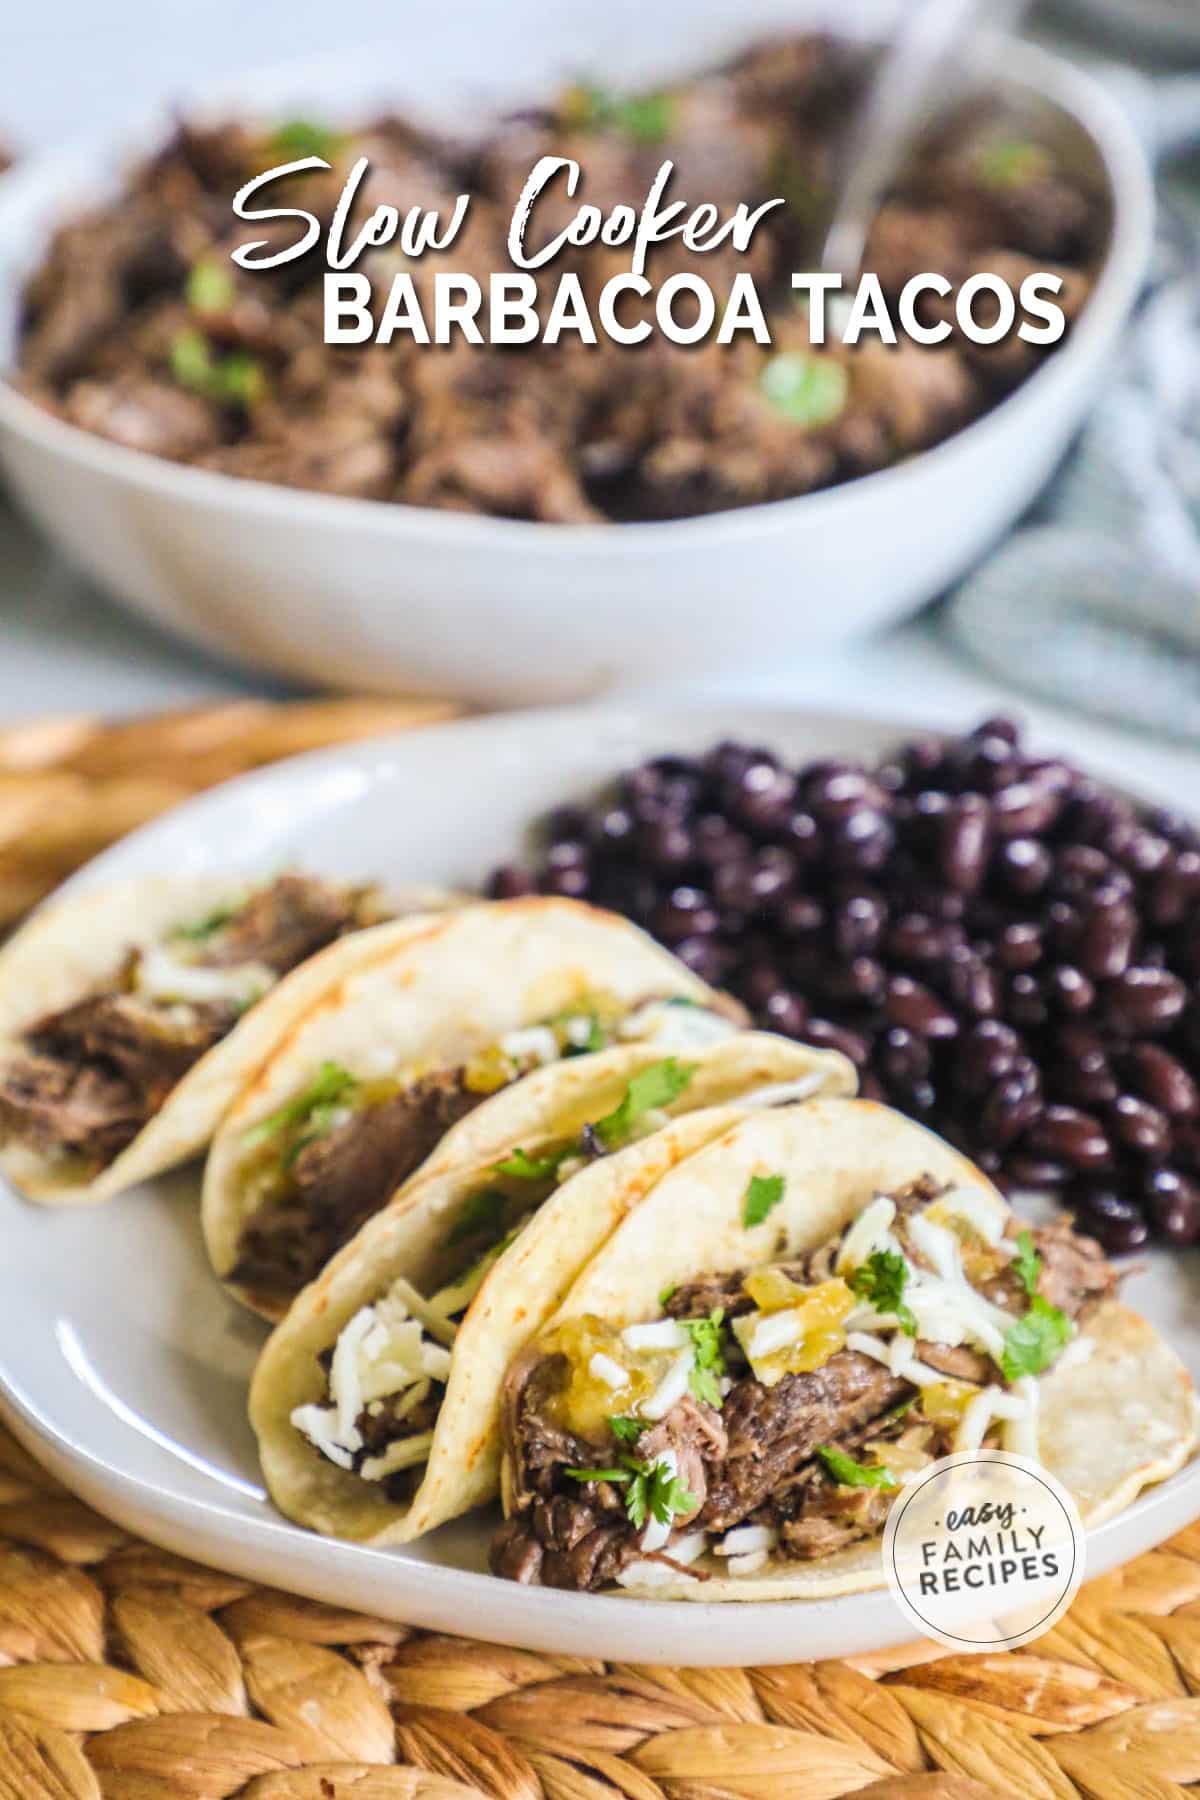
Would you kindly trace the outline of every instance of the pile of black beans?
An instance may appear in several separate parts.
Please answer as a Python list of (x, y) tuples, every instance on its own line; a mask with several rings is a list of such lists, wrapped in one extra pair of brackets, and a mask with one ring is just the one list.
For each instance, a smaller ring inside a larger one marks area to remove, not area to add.
[(545, 822), (545, 846), (535, 872), (506, 865), (490, 879), (495, 897), (536, 891), (580, 897), (629, 915), (709, 981), (740, 996), (762, 1027), (845, 1052), (859, 1068), (862, 1090), (942, 1132), (1004, 1185), (1053, 1190), (1114, 1254), (1135, 1249), (1152, 1234), (1181, 1245), (1200, 1238), (1200, 832), (1176, 814), (1143, 810), (1060, 759), (1029, 755), (1013, 723), (997, 717), (958, 739), (918, 736), (873, 768), (837, 758), (791, 769), (766, 748), (723, 741), (703, 757), (659, 756), (621, 776), (614, 792), (592, 807), (562, 807)]

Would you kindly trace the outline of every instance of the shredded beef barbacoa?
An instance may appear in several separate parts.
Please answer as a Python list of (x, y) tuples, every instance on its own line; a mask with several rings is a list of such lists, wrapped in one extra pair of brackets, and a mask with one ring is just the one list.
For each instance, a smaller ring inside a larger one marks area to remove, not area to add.
[(302, 1148), (292, 1165), (287, 1196), (267, 1203), (250, 1219), (242, 1236), (237, 1263), (230, 1278), (265, 1297), (289, 1299), (318, 1274), (330, 1258), (428, 1156), (448, 1130), (485, 1098), (465, 1088), (457, 1071), (426, 1077), (385, 1102), (359, 1110), (345, 1123)]
[[(768, 1388), (747, 1370), (735, 1376), (719, 1411), (687, 1397), (632, 1444), (635, 1456), (651, 1462), (669, 1447), (698, 1506), (675, 1524), (720, 1534), (744, 1522), (769, 1525), (778, 1532), (778, 1554), (802, 1560), (834, 1553), (879, 1530), (892, 1496), (890, 1489), (841, 1487), (814, 1456), (819, 1447), (835, 1446), (852, 1454), (866, 1441), (907, 1430), (901, 1405), (917, 1392), (879, 1362), (843, 1349), (811, 1373), (788, 1374)], [(556, 1427), (547, 1414), (567, 1367), (561, 1355), (540, 1355), (534, 1348), (517, 1361), (505, 1381), (503, 1429), (513, 1464), (508, 1518), (495, 1537), (491, 1559), (494, 1572), (512, 1579), (574, 1589), (601, 1588), (644, 1555), (618, 1486), (565, 1478), (565, 1469), (595, 1467), (613, 1452)], [(1073, 1319), (1116, 1287), (1116, 1275), (1096, 1245), (1061, 1221), (1030, 1233), (1042, 1261), (1039, 1292)], [(716, 1306), (732, 1317), (748, 1309), (743, 1272), (704, 1277), (673, 1292), (665, 1308), (675, 1318), (706, 1318)], [(953, 1378), (984, 1384), (999, 1377), (989, 1359), (965, 1348), (929, 1345), (921, 1340), (917, 1355)], [(836, 1241), (783, 1266), (799, 1282), (823, 1281), (832, 1270)], [(1016, 1276), (1003, 1275), (988, 1290), (994, 1302), (1019, 1314), (1027, 1299)], [(919, 1183), (897, 1200), (900, 1211), (932, 1198), (937, 1190)], [(943, 1454), (946, 1435), (928, 1427), (929, 1454)]]
[[(790, 284), (791, 270), (811, 268), (849, 119), (870, 67), (867, 53), (815, 35), (762, 44), (731, 64), (640, 100), (579, 86), (458, 139), (391, 116), (345, 130), (303, 125), (331, 166), (289, 178), (288, 200), (327, 227), (356, 158), (370, 163), (352, 218), (357, 226), (377, 204), (440, 209), (443, 227), (459, 192), (471, 203), (452, 249), (414, 264), (416, 293), (426, 308), (438, 268), (486, 279), (507, 268), (507, 225), (532, 167), (546, 154), (579, 161), (592, 206), (640, 206), (661, 163), (674, 164), (673, 196), (730, 207), (786, 200), (761, 220), (744, 255), (725, 243), (699, 256), (675, 238), (652, 247), (646, 272), (656, 287), (674, 273), (698, 273), (722, 294), (743, 269), (758, 284), (773, 343), (679, 347), (658, 335), (633, 351), (610, 342), (496, 347), (452, 341), (431, 356), (402, 334), (391, 344), (344, 348), (324, 343), (324, 244), (274, 270), (242, 271), (229, 258), (251, 233), (232, 215), (231, 199), (249, 178), (295, 156), (284, 126), (186, 124), (130, 176), (115, 202), (60, 229), (25, 289), (17, 377), (35, 401), (79, 427), (135, 449), (217, 471), (324, 492), (554, 523), (682, 517), (805, 493), (888, 466), (945, 437), (989, 409), (1048, 353), (1017, 338), (988, 349), (961, 337), (935, 348), (831, 345), (818, 353), (846, 380), (847, 400), (831, 419), (801, 422), (773, 402), (763, 376), (772, 355), (810, 349)], [(1014, 144), (1015, 121), (979, 106), (927, 144), (875, 222), (865, 259), (892, 303), (910, 275), (934, 269), (956, 288), (976, 270), (1003, 267), (1014, 287), (1037, 268), (1062, 272), (1068, 321), (1084, 302), (1108, 226), (1106, 203), (1091, 181), (1036, 144)], [(567, 247), (548, 273), (577, 275), (592, 312), (604, 280), (628, 267), (628, 251)], [(562, 231), (578, 203), (553, 184), (537, 203), (538, 244)], [(382, 247), (361, 264), (383, 294), (397, 268), (395, 246)], [(253, 232), (276, 250), (295, 242), (294, 220), (257, 223)], [(627, 294), (623, 318), (632, 324), (646, 307)], [(927, 324), (953, 306), (930, 298)]]
[[(22, 1046), (0, 1068), (0, 1136), (16, 1140), (43, 1154), (67, 1156), (91, 1167), (104, 1167), (131, 1142), (190, 1068), (237, 1023), (239, 1008), (223, 1002), (159, 1004), (138, 996), (130, 988), (137, 962), (136, 955), (118, 973), (112, 984), (27, 1027)], [(223, 968), (254, 962), (282, 974), (356, 924), (357, 894), (308, 877), (286, 874), (255, 893), (195, 958), (203, 966)]]

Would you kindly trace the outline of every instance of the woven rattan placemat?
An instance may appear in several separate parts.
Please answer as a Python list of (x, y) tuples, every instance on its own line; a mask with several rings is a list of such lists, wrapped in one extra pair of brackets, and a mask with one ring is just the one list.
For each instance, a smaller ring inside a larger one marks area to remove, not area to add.
[(348, 697), (282, 704), (251, 700), (117, 722), (74, 716), (34, 720), (0, 730), (0, 932), (13, 923), (78, 867), (121, 836), (194, 793), (234, 775), (299, 752), (408, 729), (453, 717), (461, 708), (448, 701)]
[(219, 1575), (132, 1539), (69, 1496), (0, 1430), (0, 1800), (479, 1800), (826, 1800), (851, 1792), (893, 1800), (974, 1800), (995, 1793), (1046, 1800), (1170, 1800), (1200, 1775), (1200, 1627), (1200, 1525), (1083, 1590), (1061, 1625), (1020, 1653), (934, 1659), (926, 1645), (859, 1660), (733, 1671), (638, 1667), (530, 1654), (406, 1629)]

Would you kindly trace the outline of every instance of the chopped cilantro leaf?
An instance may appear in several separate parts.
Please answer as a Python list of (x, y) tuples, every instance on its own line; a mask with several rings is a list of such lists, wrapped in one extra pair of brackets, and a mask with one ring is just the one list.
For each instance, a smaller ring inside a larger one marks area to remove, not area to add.
[(203, 941), (220, 930), (236, 916), (240, 908), (237, 904), (227, 904), (216, 908), (200, 918), (175, 926), (173, 936), (195, 942)]
[(696, 1505), (695, 1497), (679, 1478), (671, 1474), (668, 1465), (660, 1462), (655, 1464), (649, 1474), (643, 1478), (646, 1482), (646, 1503), (650, 1512), (659, 1523), (669, 1524), (674, 1516), (694, 1509)]
[(233, 277), (223, 262), (211, 257), (204, 257), (196, 261), (190, 269), (185, 286), (185, 295), (190, 309), (200, 313), (219, 313), (227, 310), (234, 302), (235, 290)]
[(1040, 1374), (1054, 1362), (1074, 1333), (1074, 1327), (1066, 1314), (1049, 1303), (1042, 1295), (1035, 1293), (1025, 1314), (1013, 1324), (1005, 1334), (1001, 1365), (1005, 1379), (1011, 1382), (1022, 1376)]
[(751, 1177), (745, 1195), (743, 1211), (743, 1224), (748, 1228), (756, 1226), (764, 1221), (782, 1199), (785, 1187), (785, 1178), (781, 1173), (765, 1176), (755, 1175)]
[(902, 1298), (908, 1277), (908, 1269), (904, 1257), (896, 1251), (880, 1250), (872, 1253), (868, 1260), (853, 1271), (848, 1284), (854, 1293), (870, 1303), (879, 1313), (892, 1314), (900, 1321), (901, 1328), (908, 1336), (917, 1337), (917, 1327), (914, 1315)]
[(541, 1181), (552, 1178), (565, 1158), (566, 1152), (555, 1152), (539, 1158), (530, 1157), (524, 1149), (516, 1148), (505, 1158), (493, 1166), (493, 1173), (524, 1180)]
[(177, 333), (170, 347), (170, 367), (175, 380), (182, 386), (196, 392), (206, 392), (212, 375), (212, 358), (207, 341), (199, 331), (187, 329)]
[(254, 358), (243, 352), (232, 352), (217, 364), (214, 373), (214, 396), (226, 404), (249, 410), (261, 397), (265, 386), (262, 365)]
[(270, 149), (293, 160), (313, 155), (330, 162), (342, 144), (343, 136), (332, 129), (314, 121), (299, 118), (279, 124), (270, 138)]
[(885, 1490), (897, 1488), (898, 1484), (892, 1472), (885, 1466), (869, 1467), (859, 1463), (845, 1453), (832, 1446), (818, 1447), (816, 1453), (830, 1475), (839, 1486), (876, 1488)]
[(663, 1289), (658, 1296), (659, 1306), (665, 1308), (677, 1289), (678, 1284), (672, 1283)]
[(189, 328), (177, 334), (171, 344), (169, 355), (171, 371), (176, 381), (189, 390), (223, 405), (246, 409), (252, 407), (262, 395), (265, 385), (264, 373), (258, 361), (244, 352), (236, 351), (222, 358), (214, 358), (207, 340), (200, 332)]
[(1033, 1296), (1036, 1292), (1041, 1266), (1041, 1257), (1034, 1248), (1032, 1236), (1029, 1230), (1025, 1229), (1017, 1235), (1017, 1252), (1012, 1265), (1023, 1285), (1027, 1295)]
[(819, 357), (796, 351), (784, 351), (771, 356), (759, 375), (759, 390), (772, 406), (795, 424), (813, 428), (829, 424), (843, 413), (848, 399), (849, 385), (845, 367), (828, 356)]
[(322, 1133), (312, 1129), (320, 1121), (327, 1130), (331, 1114), (338, 1104), (345, 1102), (357, 1085), (356, 1078), (346, 1069), (331, 1061), (324, 1061), (309, 1086), (247, 1132), (245, 1141), (249, 1146), (262, 1143), (284, 1132), (289, 1132), (298, 1127), (309, 1127), (309, 1137)]
[(499, 1189), (486, 1188), (469, 1195), (463, 1202), (448, 1241), (452, 1245), (485, 1233), (494, 1233), (498, 1231), (509, 1201)]
[(676, 1057), (669, 1057), (642, 1070), (631, 1079), (621, 1102), (612, 1112), (594, 1123), (592, 1131), (608, 1150), (613, 1150), (630, 1141), (640, 1121), (646, 1113), (669, 1105), (685, 1091), (696, 1071), (698, 1064), (680, 1062)]
[(631, 1444), (636, 1442), (646, 1428), (645, 1421), (633, 1416), (614, 1415), (609, 1417), (607, 1423), (612, 1434), (621, 1442)]
[(984, 186), (997, 190), (1013, 189), (1044, 178), (1050, 174), (1053, 166), (1050, 154), (1044, 146), (1028, 140), (1015, 139), (998, 141), (984, 147), (977, 156), (976, 167), (978, 178)]
[(722, 1343), (723, 1308), (717, 1307), (712, 1310), (706, 1319), (678, 1321), (690, 1337), (694, 1354), (693, 1366), (689, 1376), (689, 1387), (695, 1398), (720, 1409), (722, 1400), (719, 1383), (725, 1371)]
[(627, 1484), (626, 1513), (633, 1525), (640, 1530), (649, 1514), (662, 1524), (669, 1524), (675, 1515), (695, 1510), (696, 1498), (663, 1461), (650, 1464), (628, 1455), (622, 1455), (620, 1467), (593, 1469), (569, 1467), (563, 1472), (571, 1478), (583, 1482), (606, 1482)]
[(613, 119), (619, 131), (636, 142), (649, 145), (661, 143), (671, 132), (676, 105), (670, 94), (660, 92), (631, 97), (619, 103), (615, 109)]

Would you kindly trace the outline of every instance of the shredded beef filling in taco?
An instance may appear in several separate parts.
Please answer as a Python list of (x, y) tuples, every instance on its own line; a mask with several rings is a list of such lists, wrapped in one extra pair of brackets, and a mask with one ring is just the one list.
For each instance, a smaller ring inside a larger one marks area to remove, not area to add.
[(518, 1359), (505, 1381), (504, 1432), (510, 1470), (509, 1517), (493, 1541), (492, 1568), (510, 1579), (579, 1590), (662, 1579), (664, 1568), (706, 1578), (694, 1565), (706, 1551), (732, 1576), (752, 1575), (770, 1559), (822, 1559), (877, 1534), (902, 1481), (943, 1454), (987, 1442), (1037, 1456), (1037, 1379), (1060, 1355), (1089, 1306), (1112, 1292), (1116, 1278), (1097, 1246), (1062, 1222), (1028, 1231), (1012, 1220), (1000, 1237), (970, 1191), (939, 1191), (923, 1179), (900, 1195), (877, 1198), (841, 1237), (795, 1260), (735, 1274), (704, 1276), (663, 1296), (663, 1317), (618, 1331), (590, 1317), (563, 1320)]
[(608, 1114), (586, 1124), (571, 1137), (515, 1149), (485, 1171), (448, 1223), (429, 1297), (403, 1278), (395, 1279), (372, 1304), (360, 1308), (341, 1329), (334, 1344), (319, 1358), (325, 1376), (322, 1399), (294, 1409), (290, 1422), (323, 1457), (369, 1481), (382, 1481), (390, 1498), (402, 1504), (419, 1478), (450, 1369), (450, 1352), (460, 1322), (497, 1259), (559, 1186), (589, 1163), (629, 1145), (668, 1122), (667, 1107), (685, 1093), (698, 1065), (670, 1057), (646, 1066), (630, 1079), (620, 1103)]
[(607, 996), (592, 995), (551, 1019), (512, 1031), (464, 1065), (413, 1076), (363, 1080), (332, 1064), (322, 1065), (309, 1089), (249, 1134), (258, 1154), (241, 1176), (257, 1193), (257, 1202), (241, 1236), (238, 1257), (229, 1279), (266, 1298), (289, 1301), (424, 1162), (448, 1130), (489, 1097), (533, 1069), (623, 1042), (660, 1042), (665, 1049), (695, 1047), (734, 1034), (744, 1020), (740, 1012), (711, 1010), (686, 1001), (654, 998), (627, 1007)]
[(344, 933), (383, 916), (371, 891), (337, 887), (306, 876), (287, 875), (175, 929), (160, 943), (131, 952), (111, 981), (68, 1007), (38, 1020), (25, 1031), (22, 1046), (0, 1069), (0, 1137), (93, 1171), (104, 1168), (135, 1138), (193, 1064), (232, 1029), (240, 1017), (288, 971)]

